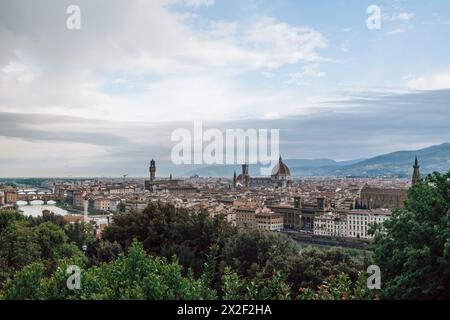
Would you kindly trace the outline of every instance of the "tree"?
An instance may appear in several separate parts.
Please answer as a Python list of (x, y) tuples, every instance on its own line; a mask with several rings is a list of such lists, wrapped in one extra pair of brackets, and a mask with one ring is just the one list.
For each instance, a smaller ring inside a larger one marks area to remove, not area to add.
[(0, 219), (0, 260), (0, 289), (6, 280), (12, 278), (17, 271), (34, 262), (38, 262), (44, 265), (47, 273), (51, 273), (56, 268), (58, 260), (66, 257), (79, 257), (85, 259), (84, 254), (73, 244), (69, 240), (62, 227), (64, 224), (56, 224), (48, 220), (53, 220), (53, 216), (48, 216), (40, 219), (26, 218), (16, 212), (0, 212)]
[(170, 263), (164, 258), (148, 256), (140, 242), (135, 242), (130, 246), (128, 254), (120, 254), (117, 260), (89, 268), (83, 268), (80, 290), (69, 290), (66, 285), (67, 277), (66, 271), (69, 264), (84, 263), (71, 259), (63, 259), (59, 261), (59, 266), (49, 278), (45, 277), (43, 264), (34, 263), (17, 273), (15, 277), (7, 282), (3, 291), (0, 296), (5, 299), (57, 299), (108, 300), (151, 299), (183, 300), (200, 299), (216, 299), (216, 292), (205, 286), (201, 279), (195, 279), (191, 273), (185, 276), (182, 271), (182, 267), (175, 259)]
[(116, 242), (112, 243), (108, 241), (101, 240), (98, 243), (95, 247), (95, 251), (93, 254), (91, 264), (95, 265), (99, 265), (103, 262), (109, 262), (113, 261), (123, 252), (122, 248), (119, 243)]
[(257, 273), (262, 272), (266, 274), (271, 274), (273, 270), (287, 270), (287, 261), (289, 257), (298, 255), (300, 248), (296, 242), (284, 235), (255, 229), (239, 229), (236, 234), (232, 237), (227, 238), (224, 249), (223, 256), (223, 263), (234, 270), (240, 275), (251, 277), (256, 276)]
[(385, 222), (383, 226), (375, 230), (374, 257), (375, 263), (380, 266), (383, 286), (382, 297), (393, 299), (450, 299), (450, 172), (444, 175), (437, 173), (431, 175), (411, 188), (403, 209), (395, 211), (392, 218)]
[(47, 210), (43, 210), (42, 216), (34, 217), (29, 217), (30, 226), (37, 226), (43, 223), (47, 222), (51, 222), (60, 227), (61, 228), (63, 228), (68, 224), (61, 215), (57, 215), (54, 213)]
[(131, 211), (116, 215), (111, 225), (107, 227), (104, 233), (104, 239), (119, 243), (125, 251), (135, 239), (141, 242), (147, 252), (153, 255), (169, 258), (176, 255), (185, 269), (191, 268), (197, 276), (202, 270), (211, 245), (222, 235), (219, 246), (223, 247), (224, 240), (233, 230), (226, 222), (222, 216), (212, 217), (205, 211), (194, 211), (181, 208), (176, 208), (172, 205), (160, 203), (150, 203), (147, 208), (141, 211)]
[(33, 230), (29, 227), (27, 222), (20, 218), (17, 220), (11, 219), (4, 225), (0, 231), (0, 288), (2, 283), (16, 272), (26, 265), (39, 259), (41, 255), (41, 251), (39, 246), (35, 241), (35, 236)]
[(292, 289), (295, 295), (298, 294), (300, 288), (307, 288), (314, 289), (330, 277), (336, 277), (343, 273), (347, 275), (352, 282), (356, 281), (361, 270), (365, 270), (368, 264), (364, 259), (352, 257), (348, 252), (340, 248), (322, 249), (308, 247), (301, 250), (299, 254), (295, 256), (288, 257), (288, 283), (292, 284)]
[(126, 211), (126, 207), (125, 203), (121, 202), (120, 202), (117, 207), (118, 212), (123, 213)]
[(86, 253), (88, 257), (92, 257), (95, 253), (97, 249), (98, 244), (93, 232), (93, 224), (89, 223), (75, 222), (77, 223), (70, 223), (65, 225), (64, 230), (68, 238), (68, 241), (74, 243), (77, 247), (81, 249), (85, 245), (88, 247)]
[(42, 262), (38, 261), (31, 264), (25, 267), (19, 272), (15, 276), (13, 281), (8, 281), (5, 286), (4, 290), (0, 294), (0, 300), (14, 300), (37, 299), (42, 298), (40, 290), (41, 282), (44, 278), (45, 268)]
[(297, 298), (300, 300), (364, 300), (376, 298), (367, 290), (366, 283), (366, 277), (363, 273), (359, 273), (356, 283), (352, 281), (346, 273), (342, 273), (337, 276), (329, 276), (315, 291), (310, 288), (304, 288), (300, 289), (300, 294)]
[(360, 271), (365, 269), (366, 262), (362, 259), (356, 259), (347, 252), (340, 248), (327, 249), (323, 248), (302, 248), (293, 240), (285, 235), (253, 229), (240, 229), (234, 237), (228, 238), (224, 248), (223, 259), (223, 265), (235, 271), (238, 275), (248, 278), (260, 276), (264, 278), (278, 272), (285, 276), (284, 280), (292, 290), (291, 297), (297, 297), (300, 288), (305, 287), (314, 289), (330, 276), (337, 276), (342, 273), (346, 273), (352, 281), (356, 281)]
[(285, 278), (281, 272), (274, 272), (271, 276), (265, 277), (259, 272), (254, 278), (245, 278), (241, 277), (227, 267), (224, 272), (222, 279), (222, 288), (223, 294), (222, 299), (227, 300), (289, 300), (291, 293), (289, 285), (285, 283)]
[[(14, 214), (0, 215), (0, 268), (2, 297), (6, 299), (221, 299), (286, 299), (295, 298), (301, 293), (298, 289), (314, 290), (331, 276), (337, 277), (344, 271), (351, 284), (355, 282), (363, 263), (340, 249), (331, 250), (303, 248), (286, 235), (253, 229), (242, 229), (231, 226), (222, 216), (210, 217), (207, 212), (182, 209), (160, 203), (154, 203), (141, 211), (132, 211), (116, 215), (113, 222), (105, 231), (103, 240), (98, 241), (93, 238), (89, 224), (68, 224), (51, 215), (36, 219)], [(82, 271), (82, 288), (78, 290), (69, 290), (66, 285), (67, 277), (66, 270), (69, 265), (78, 265)], [(89, 242), (87, 253), (80, 252), (79, 246)]]

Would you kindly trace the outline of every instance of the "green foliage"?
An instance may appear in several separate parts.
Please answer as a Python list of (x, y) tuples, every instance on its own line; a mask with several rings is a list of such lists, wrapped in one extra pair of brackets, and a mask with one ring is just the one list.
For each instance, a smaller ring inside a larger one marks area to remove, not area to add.
[(301, 300), (364, 300), (373, 298), (366, 286), (366, 275), (363, 273), (359, 273), (357, 281), (353, 282), (347, 274), (342, 273), (337, 276), (329, 276), (315, 291), (310, 288), (304, 288), (300, 289), (300, 294), (297, 298)]
[(384, 223), (384, 232), (377, 233), (373, 249), (375, 263), (380, 266), (383, 286), (382, 297), (393, 299), (450, 299), (450, 173), (443, 175), (435, 173), (413, 187), (410, 191), (404, 209), (396, 211), (392, 219)]
[(255, 229), (239, 229), (238, 233), (227, 239), (223, 254), (223, 261), (225, 265), (230, 267), (240, 275), (252, 277), (261, 272), (267, 274), (271, 274), (274, 269), (287, 269), (286, 260), (288, 257), (298, 255), (300, 248), (293, 240), (282, 234), (263, 231)]
[(0, 289), (6, 280), (14, 276), (15, 273), (24, 267), (34, 262), (38, 262), (45, 266), (46, 272), (50, 273), (56, 268), (58, 259), (68, 257), (85, 257), (76, 246), (70, 242), (64, 230), (59, 226), (53, 222), (50, 216), (38, 219), (26, 218), (19, 214), (14, 212), (1, 212), (0, 217), (0, 257)]
[(15, 276), (13, 281), (8, 281), (5, 286), (3, 291), (0, 295), (1, 299), (10, 300), (14, 300), (37, 299), (41, 298), (40, 294), (41, 294), (40, 290), (41, 282), (44, 278), (45, 268), (43, 262), (35, 262), (25, 267), (19, 272)]
[(239, 276), (229, 268), (226, 267), (222, 278), (223, 286), (223, 300), (237, 300), (241, 299), (246, 300), (286, 300), (290, 299), (290, 287), (286, 284), (284, 276), (279, 272), (274, 272), (270, 277), (265, 277), (259, 273), (254, 278), (244, 278)]
[(39, 259), (41, 255), (40, 247), (35, 240), (35, 234), (32, 228), (29, 227), (27, 222), (20, 219), (15, 221), (11, 219), (0, 231), (0, 279), (2, 283), (16, 272), (26, 265), (31, 263)]
[(119, 243), (116, 242), (112, 243), (108, 241), (101, 240), (96, 244), (94, 248), (95, 252), (93, 254), (90, 262), (94, 265), (98, 265), (103, 262), (108, 262), (113, 261), (123, 252), (122, 248)]
[[(116, 215), (112, 224), (106, 229), (103, 240), (98, 241), (94, 238), (90, 224), (69, 224), (50, 213), (34, 220), (12, 213), (6, 215), (0, 214), (0, 238), (5, 245), (0, 248), (1, 296), (6, 299), (223, 299), (284, 299), (297, 298), (301, 290), (314, 290), (331, 276), (338, 278), (341, 272), (345, 272), (350, 283), (355, 283), (364, 264), (339, 248), (334, 250), (302, 248), (294, 241), (285, 235), (253, 229), (241, 229), (233, 227), (220, 216), (212, 218), (205, 212), (196, 212), (155, 202), (143, 211), (133, 211)], [(67, 290), (67, 267), (73, 264), (82, 268), (82, 286), (80, 290)], [(84, 244), (89, 245), (86, 255), (78, 249)]]
[(70, 241), (74, 243), (79, 247), (82, 247), (85, 243), (88, 247), (94, 247), (96, 240), (93, 234), (92, 229), (93, 229), (92, 224), (88, 223), (84, 223), (76, 222), (77, 223), (67, 224), (64, 229)]
[(216, 242), (220, 235), (226, 236), (233, 231), (230, 226), (226, 224), (222, 216), (211, 218), (206, 211), (196, 212), (191, 210), (176, 208), (172, 205), (168, 205), (160, 203), (152, 203), (144, 211), (133, 211), (116, 215), (112, 224), (105, 230), (104, 238), (111, 242), (118, 242), (125, 251), (131, 244), (134, 238), (143, 243), (145, 250), (153, 255), (170, 258), (175, 254), (186, 269), (191, 268), (196, 275), (200, 275), (211, 245)]
[(23, 215), (16, 211), (14, 211), (0, 210), (0, 233), (4, 231), (12, 222), (17, 221), (23, 221), (27, 219), (23, 216)]
[(121, 202), (120, 202), (117, 207), (118, 211), (118, 212), (123, 213), (126, 211), (126, 207), (125, 203)]
[(252, 229), (241, 229), (235, 236), (226, 242), (223, 255), (223, 263), (241, 276), (250, 278), (259, 276), (268, 277), (275, 272), (279, 272), (286, 276), (285, 282), (291, 287), (293, 298), (297, 295), (300, 288), (305, 287), (314, 289), (331, 275), (337, 276), (341, 273), (347, 273), (352, 281), (356, 281), (359, 272), (365, 268), (365, 262), (354, 258), (348, 253), (339, 248), (332, 249), (302, 248), (294, 241), (283, 234), (273, 233)]
[(347, 275), (352, 282), (356, 281), (360, 271), (366, 268), (366, 262), (355, 258), (348, 253), (339, 248), (323, 249), (308, 247), (300, 251), (298, 255), (289, 257), (288, 270), (288, 282), (292, 284), (294, 293), (298, 293), (300, 288), (309, 288), (314, 289), (324, 281), (330, 277), (336, 277), (343, 273)]
[(171, 300), (182, 299), (188, 300), (193, 299), (215, 299), (216, 295), (214, 291), (205, 286), (201, 280), (194, 279), (192, 275), (182, 276), (182, 267), (176, 260), (170, 263), (164, 258), (154, 257), (147, 255), (141, 244), (136, 242), (131, 245), (128, 254), (120, 254), (117, 260), (87, 269), (81, 274), (81, 286), (79, 290), (68, 290), (66, 283), (67, 279), (66, 270), (69, 263), (65, 260), (61, 260), (59, 266), (49, 278), (44, 278), (44, 268), (42, 264), (36, 263), (26, 267), (21, 271), (17, 273), (13, 280), (8, 281), (2, 294), (4, 299), (77, 299), (98, 300), (102, 299), (113, 300), (146, 299), (167, 299)]
[(47, 210), (44, 210), (42, 216), (34, 217), (29, 217), (28, 220), (30, 224), (30, 226), (37, 226), (43, 223), (47, 222), (51, 222), (56, 225), (63, 229), (67, 224), (68, 223), (64, 220), (63, 216), (54, 214), (54, 213)]

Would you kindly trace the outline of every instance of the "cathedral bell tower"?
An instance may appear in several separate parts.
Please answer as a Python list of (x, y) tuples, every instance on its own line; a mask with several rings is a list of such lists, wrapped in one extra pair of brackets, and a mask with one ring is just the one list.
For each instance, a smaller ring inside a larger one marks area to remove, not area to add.
[(245, 187), (249, 187), (250, 182), (249, 169), (249, 165), (247, 164), (243, 164), (242, 167), (242, 180), (243, 184)]

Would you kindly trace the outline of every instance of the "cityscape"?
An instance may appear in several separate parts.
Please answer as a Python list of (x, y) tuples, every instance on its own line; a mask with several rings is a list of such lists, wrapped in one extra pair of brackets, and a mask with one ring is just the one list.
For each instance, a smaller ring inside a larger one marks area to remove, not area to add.
[(0, 305), (31, 300), (45, 308), (44, 303), (59, 303), (83, 317), (91, 313), (80, 306), (93, 306), (100, 317), (105, 310), (117, 313), (140, 307), (179, 319), (218, 318), (236, 316), (287, 317), (311, 307), (313, 312), (335, 317), (337, 308), (364, 306), (363, 317), (374, 304), (413, 302), (409, 312), (422, 307), (413, 301), (450, 300), (450, 24), (450, 2), (443, 0), (344, 0), (322, 1), (292, 0), (94, 0), (0, 0)]
[(103, 230), (118, 213), (134, 209), (145, 209), (149, 202), (164, 202), (175, 206), (197, 210), (206, 210), (210, 216), (224, 215), (226, 220), (234, 226), (280, 232), (286, 232), (295, 236), (299, 241), (357, 247), (364, 246), (373, 236), (369, 234), (370, 224), (381, 223), (390, 218), (393, 209), (402, 208), (407, 197), (408, 189), (420, 180), (420, 167), (417, 157), (411, 167), (411, 179), (373, 178), (311, 178), (302, 180), (292, 177), (289, 169), (280, 156), (279, 162), (272, 170), (271, 177), (250, 177), (248, 164), (243, 164), (241, 173), (228, 178), (203, 178), (195, 176), (186, 179), (157, 176), (156, 161), (152, 159), (148, 168), (149, 178), (144, 180), (124, 177), (115, 179), (87, 179), (66, 181), (57, 179), (42, 179), (38, 188), (24, 185), (20, 187), (7, 186), (3, 185), (0, 189), (0, 204), (4, 210), (15, 210), (18, 206), (26, 210), (32, 203), (46, 205), (51, 202), (66, 213), (63, 217), (69, 222), (91, 222), (96, 236), (101, 238)]

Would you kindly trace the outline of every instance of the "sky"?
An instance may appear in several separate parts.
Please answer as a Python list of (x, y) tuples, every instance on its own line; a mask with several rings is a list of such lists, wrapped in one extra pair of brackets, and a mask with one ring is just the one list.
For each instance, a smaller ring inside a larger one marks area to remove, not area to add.
[[(202, 120), (205, 126), (222, 130), (233, 128), (280, 129), (280, 150), (284, 158), (308, 159), (325, 158), (340, 160), (364, 158), (399, 150), (412, 150), (450, 141), (450, 2), (446, 0), (317, 0), (132, 0), (128, 1), (112, 0), (60, 0), (0, 0), (0, 176), (120, 176), (125, 173), (136, 176), (146, 175), (149, 159), (155, 158), (163, 175), (171, 171), (172, 132), (178, 128), (192, 128), (194, 120)], [(369, 29), (366, 22), (372, 13), (366, 11), (373, 4), (381, 9), (380, 29)], [(80, 10), (80, 29), (69, 29), (66, 24), (73, 12), (66, 13), (69, 5), (77, 5)]]

